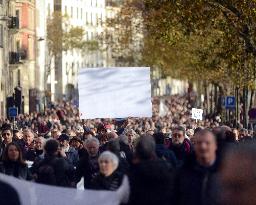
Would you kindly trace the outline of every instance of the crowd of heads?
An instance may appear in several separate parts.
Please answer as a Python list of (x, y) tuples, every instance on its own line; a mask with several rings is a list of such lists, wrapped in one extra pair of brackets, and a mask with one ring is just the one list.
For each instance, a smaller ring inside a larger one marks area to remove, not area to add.
[[(161, 160), (171, 165), (173, 170), (178, 170), (176, 178), (183, 177), (179, 180), (174, 180), (174, 187), (179, 187), (181, 192), (187, 189), (182, 190), (185, 183), (181, 184), (175, 184), (192, 175), (187, 174), (188, 170), (195, 173), (194, 166), (198, 166), (201, 174), (220, 174), (219, 180), (223, 191), (221, 199), (226, 204), (246, 204), (248, 195), (245, 190), (249, 190), (251, 194), (256, 189), (254, 186), (248, 187), (246, 185), (254, 183), (253, 179), (255, 175), (254, 171), (246, 172), (246, 176), (238, 174), (250, 168), (255, 156), (254, 133), (247, 130), (229, 127), (221, 124), (220, 120), (212, 119), (206, 119), (199, 123), (191, 118), (191, 107), (186, 97), (176, 95), (165, 99), (165, 104), (169, 108), (165, 116), (159, 116), (159, 99), (153, 99), (153, 118), (107, 119), (81, 120), (78, 108), (68, 102), (59, 102), (51, 105), (42, 113), (33, 113), (29, 115), (19, 115), (13, 128), (8, 120), (1, 119), (1, 146), (0, 150), (1, 162), (6, 166), (15, 162), (23, 166), (30, 165), (30, 169), (24, 179), (37, 181), (37, 177), (42, 171), (41, 167), (46, 163), (52, 163), (53, 158), (64, 158), (69, 165), (60, 165), (66, 169), (70, 164), (71, 175), (69, 183), (64, 186), (75, 186), (83, 176), (85, 180), (85, 188), (116, 190), (121, 183), (120, 171), (123, 175), (133, 173), (133, 167), (146, 162)], [(238, 187), (242, 187), (243, 197), (237, 197)], [(104, 177), (112, 176), (112, 183), (105, 181)], [(202, 191), (204, 202), (199, 204), (207, 204), (206, 194)], [(177, 202), (177, 204), (185, 204), (189, 201), (182, 199), (185, 203)], [(57, 181), (51, 185), (63, 185)], [(186, 172), (179, 171), (186, 168)], [(192, 196), (191, 201), (196, 200)], [(240, 200), (242, 203), (234, 203)], [(239, 159), (240, 163), (235, 163)], [(15, 174), (10, 171), (10, 175)]]

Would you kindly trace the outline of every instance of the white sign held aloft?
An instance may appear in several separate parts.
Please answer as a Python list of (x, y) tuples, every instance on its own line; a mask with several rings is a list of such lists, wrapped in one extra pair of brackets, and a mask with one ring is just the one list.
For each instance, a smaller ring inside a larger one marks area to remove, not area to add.
[(192, 108), (192, 119), (199, 120), (203, 120), (203, 110), (201, 109)]
[(152, 117), (151, 87), (150, 78), (150, 68), (142, 67), (134, 67), (124, 68), (118, 67), (120, 68), (89, 68), (81, 69), (78, 76), (79, 98), (79, 107), (82, 119), (109, 118), (143, 117)]

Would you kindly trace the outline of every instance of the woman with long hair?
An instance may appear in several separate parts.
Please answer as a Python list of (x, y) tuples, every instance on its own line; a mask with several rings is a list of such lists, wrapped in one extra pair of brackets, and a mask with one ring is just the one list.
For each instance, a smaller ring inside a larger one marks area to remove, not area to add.
[(31, 175), (27, 165), (23, 159), (22, 152), (21, 148), (17, 144), (13, 143), (11, 143), (7, 145), (5, 149), (2, 157), (2, 161), (0, 165), (0, 172), (7, 175), (13, 176), (20, 179), (28, 180), (32, 180), (32, 175)]

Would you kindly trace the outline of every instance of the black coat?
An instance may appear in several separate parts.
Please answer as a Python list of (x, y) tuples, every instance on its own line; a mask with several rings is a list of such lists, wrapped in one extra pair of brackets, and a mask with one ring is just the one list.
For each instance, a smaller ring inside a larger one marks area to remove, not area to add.
[(161, 159), (165, 159), (168, 162), (174, 167), (176, 167), (178, 163), (178, 162), (174, 153), (172, 150), (170, 150), (167, 148), (162, 144), (156, 144), (156, 151), (157, 157)]
[[(64, 187), (70, 187), (72, 182), (75, 182), (74, 174), (75, 174), (74, 168), (66, 159), (57, 157), (55, 156), (48, 156), (46, 155), (44, 159), (37, 161), (35, 161), (32, 168), (33, 172), (37, 175), (39, 175), (39, 173), (40, 167), (44, 166), (48, 166), (53, 167), (56, 184), (53, 185)], [(52, 182), (50, 180), (49, 183), (45, 182), (44, 183), (46, 184), (50, 184), (51, 186)]]
[(193, 152), (193, 147), (191, 143), (188, 139), (185, 139), (182, 145), (178, 146), (175, 146), (171, 143), (169, 147), (170, 150), (173, 151), (178, 161), (178, 165), (182, 165), (191, 154), (192, 156)]
[(194, 156), (191, 156), (177, 172), (175, 187), (175, 205), (214, 205), (218, 204), (217, 202), (218, 196), (217, 192), (218, 188), (218, 179), (217, 175), (218, 169), (218, 161), (216, 161), (214, 165), (208, 168), (203, 167), (198, 164)]
[(43, 150), (29, 149), (26, 153), (24, 158), (29, 161), (35, 161), (35, 159), (36, 159), (41, 155), (43, 154)]
[(143, 205), (141, 204), (150, 205), (167, 205), (172, 204), (174, 179), (174, 171), (171, 166), (166, 161), (162, 160), (154, 160), (150, 161), (145, 161), (133, 166), (129, 177), (131, 189), (131, 193), (129, 201), (129, 205)]
[(116, 171), (110, 176), (106, 177), (100, 173), (95, 176), (92, 180), (91, 189), (98, 190), (102, 190), (115, 191), (121, 186), (123, 178), (124, 175), (121, 173)]
[(18, 194), (14, 189), (14, 188), (7, 184), (3, 182), (0, 182), (0, 204), (3, 205), (19, 205), (21, 204), (19, 198)]
[(98, 158), (98, 156), (94, 157), (93, 159), (88, 156), (90, 155), (88, 155), (79, 160), (78, 165), (76, 168), (76, 180), (77, 184), (81, 179), (83, 176), (84, 178), (84, 188), (89, 189), (91, 188), (91, 182), (92, 180), (96, 175), (99, 171)]
[(26, 164), (22, 164), (18, 162), (5, 161), (0, 164), (0, 172), (7, 175), (13, 176), (20, 179), (28, 180), (32, 180), (32, 176), (29, 170), (27, 165)]

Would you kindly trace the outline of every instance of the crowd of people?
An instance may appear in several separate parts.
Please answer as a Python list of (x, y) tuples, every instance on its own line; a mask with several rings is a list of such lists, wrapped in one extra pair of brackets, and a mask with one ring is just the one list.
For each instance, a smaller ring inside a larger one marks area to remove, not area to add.
[(159, 99), (153, 99), (153, 118), (143, 118), (80, 120), (79, 110), (69, 102), (60, 102), (53, 104), (43, 113), (33, 113), (29, 115), (19, 115), (13, 127), (7, 119), (1, 119), (0, 172), (20, 179), (55, 186), (76, 188), (77, 184), (84, 178), (84, 188), (92, 190), (104, 190), (115, 191), (121, 186), (124, 176), (128, 176), (131, 190), (128, 204), (135, 205), (149, 204), (156, 205), (186, 205), (249, 204), (256, 204), (253, 193), (256, 189), (254, 182), (255, 175), (253, 162), (256, 152), (253, 133), (245, 129), (232, 128), (224, 125), (217, 119), (206, 119), (199, 123), (191, 118), (191, 107), (186, 96), (175, 95), (165, 99), (168, 110), (165, 116), (159, 116)]

